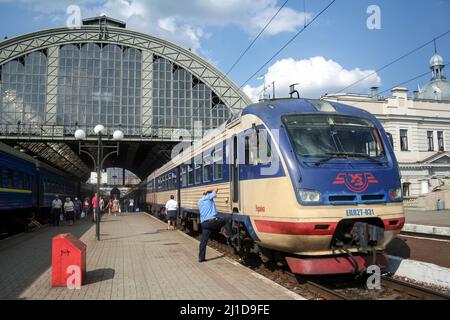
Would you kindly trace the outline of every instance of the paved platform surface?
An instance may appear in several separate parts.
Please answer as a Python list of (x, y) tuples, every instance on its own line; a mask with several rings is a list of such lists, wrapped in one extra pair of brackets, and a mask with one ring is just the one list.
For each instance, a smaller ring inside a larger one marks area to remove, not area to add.
[(405, 224), (411, 224), (426, 225), (442, 227), (450, 227), (450, 210), (430, 211), (421, 211), (409, 209), (405, 209)]
[[(22, 234), (0, 241), (0, 299), (162, 299), (302, 299), (302, 297), (242, 266), (221, 255), (215, 250), (208, 248), (207, 255), (208, 261), (204, 263), (197, 263), (198, 242), (179, 231), (165, 231), (165, 224), (144, 213), (136, 213), (119, 216), (104, 216), (101, 226), (101, 242), (95, 241), (95, 225), (89, 221), (78, 221), (74, 226), (46, 227), (35, 232)], [(57, 234), (70, 232), (87, 244), (87, 283), (79, 290), (51, 287), (51, 238)]]

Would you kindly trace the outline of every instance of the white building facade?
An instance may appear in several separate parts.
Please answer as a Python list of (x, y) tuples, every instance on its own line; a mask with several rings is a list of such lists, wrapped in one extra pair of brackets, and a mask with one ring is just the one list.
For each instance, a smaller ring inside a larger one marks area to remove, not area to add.
[(450, 207), (450, 190), (443, 195), (441, 190), (450, 189), (450, 82), (445, 79), (443, 58), (435, 53), (430, 61), (430, 68), (432, 72), (432, 80), (420, 90), (414, 92), (413, 96), (409, 96), (406, 88), (397, 87), (392, 89), (391, 96), (381, 97), (376, 93), (376, 88), (372, 88), (372, 93), (367, 95), (355, 94), (329, 94), (321, 98), (325, 100), (339, 102), (361, 108), (374, 114), (382, 123), (386, 132), (391, 134), (394, 150), (400, 167), (405, 205), (429, 209), (437, 209), (437, 199), (445, 200), (445, 208)]

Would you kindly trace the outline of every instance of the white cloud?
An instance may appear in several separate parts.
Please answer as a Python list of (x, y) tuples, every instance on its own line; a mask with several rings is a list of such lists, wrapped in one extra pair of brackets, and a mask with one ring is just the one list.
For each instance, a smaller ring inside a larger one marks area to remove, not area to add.
[[(264, 33), (267, 35), (274, 35), (283, 32), (294, 32), (298, 30), (311, 20), (311, 14), (297, 11), (290, 8), (283, 8), (278, 14), (277, 16), (271, 23)], [(279, 9), (275, 7), (269, 7), (258, 13), (258, 14), (251, 18), (251, 28), (253, 28), (255, 32), (259, 32), (266, 24), (275, 14)]]
[[(265, 75), (265, 83), (269, 84), (275, 81), (276, 93), (278, 97), (288, 97), (289, 85), (295, 83), (299, 83), (297, 89), (302, 97), (313, 98), (317, 98), (326, 93), (333, 93), (374, 72), (373, 70), (362, 70), (359, 68), (348, 70), (342, 67), (339, 63), (321, 56), (317, 56), (307, 59), (297, 60), (290, 58), (279, 60), (269, 67), (268, 71)], [(365, 90), (372, 86), (379, 86), (381, 82), (380, 78), (376, 73), (349, 89), (352, 91)], [(247, 85), (242, 89), (254, 102), (258, 101), (259, 96), (263, 89), (263, 85), (255, 87)]]
[(159, 19), (158, 22), (158, 26), (162, 29), (173, 33), (174, 32), (176, 31), (175, 17), (167, 17), (167, 18)]
[[(138, 0), (80, 0), (76, 2), (82, 9), (83, 18), (95, 16), (105, 13), (109, 16), (125, 21), (129, 28), (156, 36), (163, 37), (180, 45), (197, 50), (201, 47), (201, 41), (208, 37), (210, 33), (204, 32), (210, 27), (224, 27), (232, 25), (236, 25), (246, 32), (253, 35), (261, 30), (261, 29), (279, 8), (276, 0)], [(263, 35), (269, 36), (283, 32), (293, 32), (303, 25), (305, 18), (309, 19), (311, 14), (306, 14), (288, 7), (284, 7)], [(0, 0), (0, 2), (16, 2), (27, 8), (43, 14), (48, 14), (58, 12), (62, 17), (61, 21), (66, 21), (66, 7), (75, 2), (72, 0)]]

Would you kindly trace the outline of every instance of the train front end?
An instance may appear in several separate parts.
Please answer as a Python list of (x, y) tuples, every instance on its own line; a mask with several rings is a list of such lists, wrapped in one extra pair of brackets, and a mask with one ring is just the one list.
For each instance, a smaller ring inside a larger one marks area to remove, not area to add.
[(309, 106), (303, 106), (303, 112), (284, 112), (280, 113), (281, 127), (279, 146), (293, 190), (291, 194), (295, 194), (295, 199), (286, 200), (283, 207), (290, 208), (289, 213), (284, 212), (276, 221), (255, 223), (261, 237), (269, 247), (287, 253), (285, 258), (292, 272), (302, 274), (332, 274), (358, 272), (366, 269), (369, 265), (386, 266), (387, 260), (384, 251), (388, 243), (397, 236), (404, 224), (404, 216), (399, 168), (390, 142), (381, 124), (373, 115), (360, 109), (318, 100), (320, 101), (308, 101)]

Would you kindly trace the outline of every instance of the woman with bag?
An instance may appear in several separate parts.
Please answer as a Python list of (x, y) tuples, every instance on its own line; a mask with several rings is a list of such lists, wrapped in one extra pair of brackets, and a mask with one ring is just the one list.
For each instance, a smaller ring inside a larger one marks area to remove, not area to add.
[(71, 200), (70, 197), (67, 197), (63, 207), (66, 218), (66, 220), (70, 221), (70, 225), (73, 225), (75, 221), (74, 204)]

